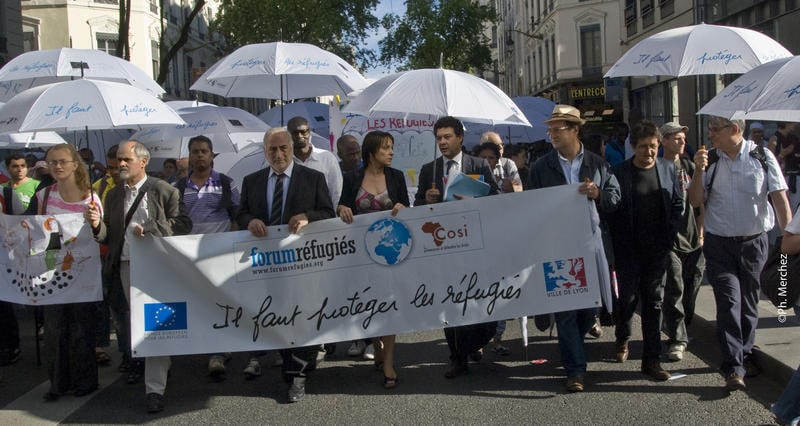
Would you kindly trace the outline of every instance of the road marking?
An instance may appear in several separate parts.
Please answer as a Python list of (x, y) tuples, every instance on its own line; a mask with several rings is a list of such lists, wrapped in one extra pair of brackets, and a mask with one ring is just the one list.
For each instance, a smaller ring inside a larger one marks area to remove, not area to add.
[[(0, 409), (0, 416), (4, 425), (49, 425), (58, 424), (87, 403), (95, 396), (121, 377), (116, 368), (110, 367), (99, 367), (98, 375), (99, 385), (98, 390), (88, 396), (77, 398), (70, 394), (64, 395), (54, 402), (44, 402), (43, 397), (50, 387), (49, 381), (43, 382), (25, 394)], [(117, 365), (118, 360), (113, 354), (112, 365)]]

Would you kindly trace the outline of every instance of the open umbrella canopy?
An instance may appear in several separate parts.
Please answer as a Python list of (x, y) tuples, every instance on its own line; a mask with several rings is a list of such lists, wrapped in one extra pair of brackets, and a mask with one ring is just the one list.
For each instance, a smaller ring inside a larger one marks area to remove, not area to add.
[(367, 86), (367, 81), (348, 63), (337, 55), (310, 44), (296, 43), (272, 42), (246, 45), (240, 48), (213, 65), (191, 86), (190, 90), (196, 90), (228, 97), (244, 97), (288, 100), (326, 95), (345, 94)]
[(151, 94), (135, 87), (119, 83), (97, 80), (80, 79), (30, 88), (20, 93), (0, 108), (0, 134), (48, 130), (60, 131), (69, 130), (123, 128), (140, 128), (145, 125), (162, 124), (183, 124), (184, 122), (177, 113)]
[(184, 108), (192, 108), (202, 106), (216, 106), (216, 105), (209, 103), (196, 100), (174, 100), (170, 101), (166, 101), (165, 103), (174, 110), (177, 111)]
[(241, 109), (233, 107), (200, 106), (179, 109), (177, 112), (186, 123), (174, 125), (149, 126), (134, 134), (132, 138), (138, 140), (154, 150), (158, 151), (162, 154), (178, 157), (187, 154), (189, 139), (202, 134), (212, 140), (215, 152), (234, 152), (253, 141), (260, 142), (264, 134), (270, 127), (255, 116)]
[(701, 108), (698, 114), (714, 115), (732, 119), (783, 121), (789, 121), (800, 122), (800, 84), (797, 77), (800, 73), (800, 55), (776, 60), (760, 66), (744, 74), (730, 84)]
[(62, 48), (56, 49), (32, 51), (21, 54), (10, 61), (0, 69), (0, 100), (6, 101), (18, 93), (32, 87), (80, 78), (97, 79), (122, 83), (131, 85), (150, 93), (154, 96), (158, 96), (166, 92), (156, 82), (143, 71), (128, 61), (95, 49), (83, 49)]
[(676, 76), (727, 74), (740, 74), (772, 60), (791, 56), (790, 52), (775, 40), (759, 32), (743, 28), (703, 24), (698, 24), (664, 31), (642, 40), (624, 54), (605, 74), (606, 78), (630, 76)]
[(4, 134), (0, 135), (0, 147), (7, 147), (11, 148), (20, 147), (36, 147), (54, 145), (66, 143), (66, 140), (56, 133), (51, 131), (44, 131), (42, 132), (36, 132), (16, 133)]
[(322, 135), (329, 135), (329, 105), (317, 102), (303, 101), (301, 102), (295, 102), (272, 108), (260, 114), (258, 118), (273, 127), (286, 125), (286, 122), (293, 117), (298, 116), (306, 118), (312, 131)]
[(494, 124), (514, 124), (530, 126), (529, 122), (517, 105), (504, 93), (490, 82), (469, 74), (453, 70), (439, 69), (420, 69), (393, 74), (379, 79), (356, 96), (343, 108), (344, 112), (367, 116), (376, 115), (396, 114), (407, 118), (416, 114), (424, 114), (436, 116), (453, 116), (468, 122)]

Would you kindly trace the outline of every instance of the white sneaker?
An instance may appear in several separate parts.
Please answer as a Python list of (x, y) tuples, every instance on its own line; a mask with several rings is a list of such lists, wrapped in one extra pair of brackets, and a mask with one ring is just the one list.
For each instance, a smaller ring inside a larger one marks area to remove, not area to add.
[(261, 375), (261, 367), (259, 361), (255, 358), (251, 358), (247, 366), (242, 372), (249, 378), (253, 378), (257, 377)]
[(208, 367), (208, 371), (209, 375), (215, 376), (224, 375), (226, 370), (225, 365), (225, 357), (220, 355), (214, 355), (209, 358)]
[(669, 348), (667, 356), (670, 361), (679, 361), (683, 359), (684, 352), (687, 344), (681, 343), (674, 343), (669, 346)]
[(363, 355), (364, 359), (369, 360), (374, 360), (375, 358), (375, 350), (374, 345), (370, 343), (371, 344), (367, 345), (364, 351)]
[(347, 351), (347, 355), (352, 357), (356, 357), (362, 355), (365, 350), (365, 343), (361, 340), (353, 341)]

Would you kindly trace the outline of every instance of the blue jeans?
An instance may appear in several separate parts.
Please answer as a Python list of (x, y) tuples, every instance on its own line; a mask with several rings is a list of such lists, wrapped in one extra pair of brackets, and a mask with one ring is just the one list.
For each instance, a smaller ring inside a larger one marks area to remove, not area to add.
[(582, 376), (586, 373), (587, 363), (584, 345), (584, 337), (594, 324), (594, 319), (596, 312), (596, 307), (587, 309), (559, 312), (555, 313), (555, 320), (557, 325), (559, 345), (563, 365), (568, 377)]
[(771, 406), (770, 410), (777, 418), (782, 423), (793, 425), (800, 423), (800, 367), (798, 367), (784, 390), (777, 401)]

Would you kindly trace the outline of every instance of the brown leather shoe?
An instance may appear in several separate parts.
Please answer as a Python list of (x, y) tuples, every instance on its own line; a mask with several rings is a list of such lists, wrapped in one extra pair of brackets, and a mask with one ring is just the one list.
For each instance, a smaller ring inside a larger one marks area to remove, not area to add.
[(642, 373), (649, 376), (656, 381), (665, 381), (672, 377), (670, 373), (662, 368), (660, 362), (656, 360), (651, 361), (643, 362), (641, 369)]
[(566, 390), (570, 392), (581, 392), (584, 390), (583, 377), (581, 376), (574, 376), (572, 377), (568, 377), (566, 384)]
[(734, 372), (728, 375), (726, 379), (725, 389), (731, 392), (738, 390), (742, 390), (746, 388), (743, 378), (739, 375)]
[(624, 363), (628, 358), (629, 353), (628, 342), (626, 341), (616, 341), (616, 361), (619, 363)]

